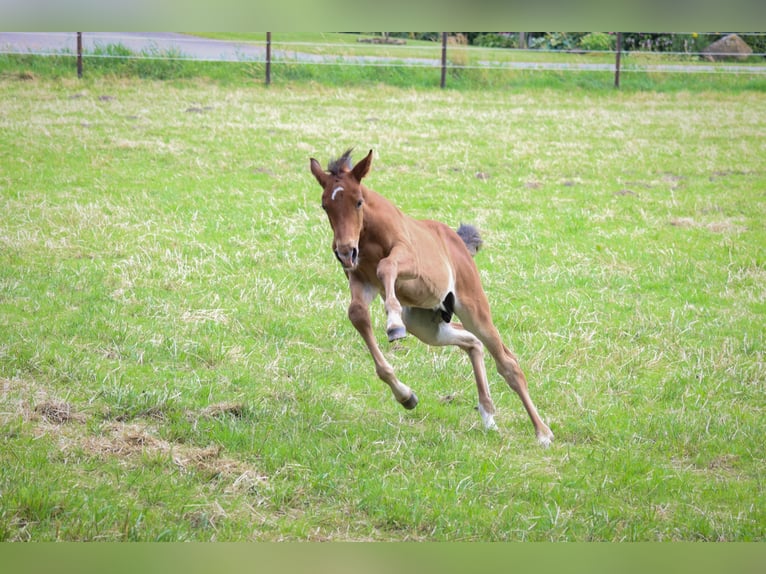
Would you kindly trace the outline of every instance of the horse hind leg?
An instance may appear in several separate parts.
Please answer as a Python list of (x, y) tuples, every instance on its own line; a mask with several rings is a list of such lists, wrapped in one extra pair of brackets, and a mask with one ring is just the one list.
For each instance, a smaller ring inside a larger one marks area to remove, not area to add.
[(469, 310), (465, 304), (458, 313), (467, 328), (481, 340), (495, 361), (498, 372), (506, 381), (509, 386), (519, 397), (533, 424), (538, 442), (541, 446), (548, 447), (553, 440), (554, 436), (550, 429), (542, 420), (529, 394), (527, 380), (519, 365), (517, 358), (503, 343), (497, 329), (491, 321), (488, 304), (484, 304)]
[(405, 307), (402, 316), (408, 331), (425, 343), (432, 346), (445, 346), (452, 345), (457, 346), (467, 353), (472, 364), (474, 374), (477, 387), (479, 402), (478, 407), (485, 429), (490, 430), (497, 430), (494, 418), (495, 408), (490, 395), (484, 360), (483, 345), (477, 337), (463, 328), (460, 324), (445, 322), (443, 317), (444, 311)]
[(517, 358), (500, 340), (499, 334), (486, 345), (495, 360), (498, 372), (503, 376), (510, 388), (517, 393), (533, 424), (538, 442), (542, 447), (547, 447), (552, 443), (554, 436), (550, 429), (542, 420), (529, 394), (527, 380), (519, 365)]

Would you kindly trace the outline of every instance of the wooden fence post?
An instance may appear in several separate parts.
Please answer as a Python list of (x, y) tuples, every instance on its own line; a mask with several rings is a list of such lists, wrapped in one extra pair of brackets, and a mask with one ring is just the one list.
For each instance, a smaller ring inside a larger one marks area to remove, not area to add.
[(615, 88), (620, 88), (620, 68), (621, 62), (622, 40), (622, 33), (618, 32), (616, 40), (616, 52), (615, 75)]
[(77, 32), (77, 72), (78, 78), (82, 78), (83, 74), (82, 48), (82, 32)]
[(446, 78), (446, 69), (447, 37), (447, 32), (442, 32), (442, 44), (441, 67), (441, 81), (440, 86), (442, 89), (445, 88)]
[(270, 85), (271, 81), (271, 32), (267, 32), (266, 43), (266, 80), (265, 78), (266, 85)]

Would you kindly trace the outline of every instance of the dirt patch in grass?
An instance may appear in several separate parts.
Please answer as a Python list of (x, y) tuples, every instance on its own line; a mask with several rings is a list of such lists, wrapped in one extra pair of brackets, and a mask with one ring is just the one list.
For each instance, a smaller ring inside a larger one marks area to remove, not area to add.
[(737, 476), (737, 468), (740, 458), (738, 455), (729, 453), (721, 453), (710, 459), (696, 460), (689, 457), (673, 458), (672, 463), (673, 467), (678, 470), (700, 474), (723, 480), (729, 480)]
[(740, 224), (737, 220), (730, 219), (708, 222), (702, 222), (690, 217), (675, 218), (670, 220), (670, 225), (683, 228), (694, 228), (705, 229), (713, 233), (741, 233), (748, 230), (745, 226)]
[[(224, 402), (220, 403), (212, 404), (202, 410), (200, 416), (207, 418), (216, 418), (224, 416), (232, 416), (236, 418), (242, 418), (245, 414), (246, 408), (244, 404), (232, 402)], [(195, 416), (191, 412), (189, 416)]]
[(233, 480), (229, 488), (237, 490), (250, 489), (257, 484), (265, 483), (267, 478), (250, 465), (225, 455), (221, 446), (215, 445), (200, 447), (167, 441), (157, 436), (155, 430), (149, 426), (135, 423), (129, 424), (111, 423), (102, 427), (102, 435), (83, 437), (78, 444), (84, 451), (100, 457), (119, 457), (123, 463), (132, 466), (140, 463), (138, 457), (165, 457), (175, 466), (185, 472), (190, 471), (197, 472), (211, 479)]
[(31, 381), (17, 378), (9, 379), (0, 378), (0, 396), (2, 409), (0, 409), (0, 423), (9, 421), (14, 418), (26, 422), (57, 426), (72, 422), (83, 423), (86, 419), (85, 414), (77, 410), (71, 403), (53, 396), (45, 389)]
[(33, 412), (41, 417), (45, 421), (52, 424), (64, 424), (71, 421), (84, 422), (86, 417), (81, 413), (76, 412), (69, 403), (61, 401), (44, 401), (34, 405)]
[[(221, 480), (227, 483), (226, 490), (236, 492), (248, 492), (267, 482), (267, 477), (251, 465), (226, 454), (220, 445), (195, 446), (166, 440), (160, 437), (152, 423), (112, 421), (103, 422), (94, 433), (86, 428), (89, 416), (70, 402), (56, 398), (32, 382), (15, 379), (1, 379), (0, 388), (6, 395), (3, 411), (4, 418), (22, 420), (25, 428), (37, 438), (50, 437), (57, 441), (62, 452), (80, 450), (86, 454), (104, 459), (118, 459), (120, 464), (130, 467), (139, 467), (147, 458), (164, 458), (181, 471), (198, 473), (208, 480)], [(217, 403), (209, 406), (195, 415), (208, 418), (224, 416), (243, 417), (246, 407), (240, 403)]]

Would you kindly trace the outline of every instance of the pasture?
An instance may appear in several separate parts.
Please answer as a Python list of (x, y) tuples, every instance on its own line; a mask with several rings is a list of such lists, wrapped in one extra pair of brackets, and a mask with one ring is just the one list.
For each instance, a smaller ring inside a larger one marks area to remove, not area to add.
[[(536, 89), (443, 91), (386, 87), (227, 86), (201, 81), (174, 83), (103, 78), (83, 81), (4, 78), (0, 88), (0, 540), (218, 540), (658, 541), (663, 540), (764, 540), (766, 241), (766, 102), (762, 92), (633, 92)], [(469, 360), (457, 348), (431, 349), (412, 338), (388, 345), (382, 304), (372, 305), (375, 333), (399, 377), (417, 392), (421, 404), (405, 412), (377, 378), (365, 346), (346, 317), (349, 289), (329, 246), (332, 237), (308, 163), (311, 156), (325, 162), (355, 145), (355, 160), (376, 151), (366, 184), (414, 216), (477, 225), (486, 245), (476, 258), (497, 326), (527, 375), (531, 396), (557, 438), (549, 449), (539, 448), (523, 405), (486, 360), (499, 431), (482, 430)]]

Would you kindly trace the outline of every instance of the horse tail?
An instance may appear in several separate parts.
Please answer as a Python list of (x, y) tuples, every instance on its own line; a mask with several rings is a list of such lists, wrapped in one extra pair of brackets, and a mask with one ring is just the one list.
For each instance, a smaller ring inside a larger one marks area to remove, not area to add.
[(457, 230), (458, 236), (462, 239), (472, 256), (475, 256), (483, 244), (480, 234), (477, 228), (472, 225), (465, 224), (461, 224)]

